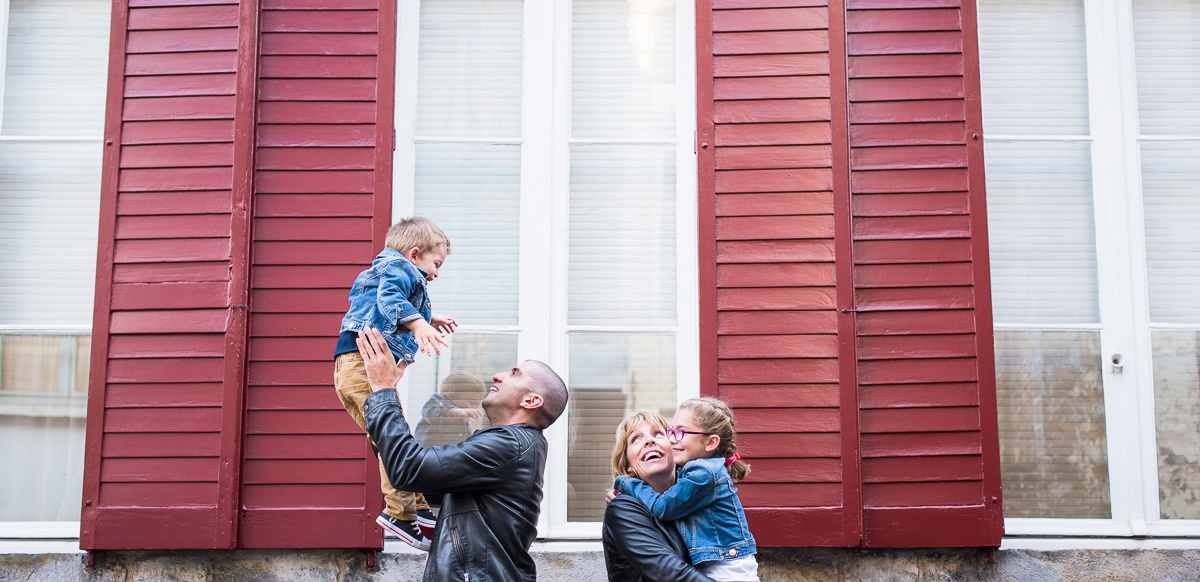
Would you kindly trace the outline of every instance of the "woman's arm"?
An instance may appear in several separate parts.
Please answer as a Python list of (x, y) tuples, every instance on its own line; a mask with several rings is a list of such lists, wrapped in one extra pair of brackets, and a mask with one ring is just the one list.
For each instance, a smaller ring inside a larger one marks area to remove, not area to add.
[(672, 524), (663, 524), (650, 515), (644, 506), (627, 496), (618, 496), (607, 507), (604, 515), (602, 536), (607, 572), (610, 582), (669, 581), (690, 582), (712, 582), (692, 566), (688, 558), (688, 552), (680, 535)]

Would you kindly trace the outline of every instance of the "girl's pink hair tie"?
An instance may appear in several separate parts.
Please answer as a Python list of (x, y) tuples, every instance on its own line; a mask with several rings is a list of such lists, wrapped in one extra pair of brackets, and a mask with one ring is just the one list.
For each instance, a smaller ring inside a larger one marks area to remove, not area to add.
[(735, 452), (732, 456), (726, 458), (726, 465), (729, 466), (735, 462), (741, 459), (740, 454)]

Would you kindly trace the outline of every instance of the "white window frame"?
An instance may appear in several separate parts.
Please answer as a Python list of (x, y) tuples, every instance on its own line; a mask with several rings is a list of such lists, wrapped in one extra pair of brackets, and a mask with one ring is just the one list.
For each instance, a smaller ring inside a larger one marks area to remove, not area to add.
[[(1061, 326), (996, 324), (996, 329), (1099, 330), (1104, 399), (1111, 519), (1005, 518), (1006, 536), (1077, 536), (1084, 538), (1200, 537), (1200, 520), (1160, 520), (1151, 330), (1172, 326), (1150, 324), (1141, 176), (1140, 145), (1144, 141), (1196, 139), (1200, 136), (1146, 136), (1140, 134), (1135, 60), (1132, 0), (1084, 0), (1090, 134), (1083, 136), (986, 135), (986, 142), (1090, 142), (1100, 320), (1100, 325)], [(1049, 546), (1019, 542), (1019, 547), (1055, 549)], [(1120, 353), (1123, 364), (1115, 369), (1111, 362)], [(1185, 547), (1196, 547), (1196, 540), (1185, 540)]]
[[(98, 144), (103, 140), (103, 135), (83, 136), (10, 136), (5, 133), (3, 125), (3, 105), (4, 101), (7, 65), (7, 47), (10, 12), (10, 0), (0, 0), (0, 142), (55, 142), (84, 143), (93, 142)], [(65, 540), (78, 539), (80, 530), (80, 521), (0, 521), (0, 539), (27, 540)], [(60, 333), (68, 335), (91, 334), (90, 324), (83, 326), (48, 326), (33, 328), (26, 326), (5, 325), (0, 322), (0, 335), (11, 334), (51, 334)]]
[[(521, 146), (520, 224), (550, 224), (550, 229), (521, 228), (520, 241), (518, 326), (484, 326), (465, 323), (458, 329), (468, 333), (518, 333), (518, 360), (533, 358), (545, 361), (569, 380), (568, 333), (674, 332), (676, 343), (677, 396), (680, 400), (699, 395), (697, 192), (697, 168), (694, 147), (695, 117), (695, 23), (693, 3), (684, 0), (676, 1), (676, 128), (674, 140), (583, 140), (570, 137), (571, 121), (571, 2), (556, 0), (524, 0), (523, 28), (539, 34), (522, 34), (522, 136), (492, 140), (456, 140)], [(567, 248), (569, 217), (570, 146), (581, 144), (645, 145), (676, 145), (676, 238), (678, 295), (677, 300), (677, 325), (652, 327), (567, 325)], [(393, 217), (412, 215), (415, 180), (415, 144), (435, 139), (415, 134), (413, 113), (416, 109), (420, 13), (420, 0), (400, 0), (398, 11), (396, 109), (397, 142), (394, 155)], [(568, 412), (546, 431), (549, 447), (544, 498), (538, 526), (539, 537), (559, 539), (599, 539), (600, 522), (572, 522), (567, 519)], [(457, 141), (438, 137), (437, 142)]]

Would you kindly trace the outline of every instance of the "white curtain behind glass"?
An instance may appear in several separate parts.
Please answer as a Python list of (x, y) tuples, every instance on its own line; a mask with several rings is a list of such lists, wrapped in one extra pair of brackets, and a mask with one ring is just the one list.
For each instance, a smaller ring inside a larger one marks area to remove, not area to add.
[(674, 33), (674, 3), (668, 0), (576, 0), (572, 14), (572, 137), (576, 140), (615, 138), (632, 141), (655, 140), (665, 145), (591, 145), (576, 143), (571, 148), (570, 246), (568, 284), (568, 323), (572, 325), (607, 325), (638, 326), (675, 324), (676, 270), (675, 258)]
[(107, 53), (109, 2), (94, 0), (72, 0), (54, 3), (11, 0), (0, 137), (84, 136), (94, 139), (81, 141), (0, 141), (0, 254), (0, 324), (90, 326), (94, 279)]
[(988, 134), (1081, 135), (1088, 133), (1086, 55), (1083, 4), (1082, 0), (980, 0), (979, 5), (979, 28), (985, 129)]
[(435, 312), (453, 316), (466, 325), (516, 325), (520, 178), (520, 152), (523, 6), (519, 0), (427, 0), (421, 3), (421, 16), (415, 129), (417, 135), (414, 213), (428, 216), (446, 231), (452, 242), (452, 251), (438, 280), (430, 287)]
[(994, 142), (987, 144), (986, 165), (990, 253), (994, 304), (994, 321), (1001, 323), (1096, 323), (1099, 319), (1096, 255), (1089, 144), (1065, 142)]
[(76, 521), (80, 514), (89, 341), (88, 336), (40, 331), (57, 325), (85, 329), (91, 324), (96, 252), (110, 2), (99, 0), (61, 0), (55, 2), (12, 0), (1, 5), (9, 9), (3, 101), (0, 111), (0, 255), (0, 324), (28, 329), (33, 333), (0, 333), (0, 442), (5, 443), (0, 463), (0, 521)]
[(421, 3), (418, 96), (415, 130), (418, 137), (488, 137), (519, 138), (521, 125), (522, 4), (521, 0), (426, 0)]
[(1200, 66), (1200, 3), (1193, 0), (1134, 0), (1133, 5), (1138, 92), (1141, 130), (1142, 134), (1200, 134)]
[[(979, 5), (982, 84), (986, 142), (986, 168), (989, 230), (995, 321), (999, 323), (1095, 323), (1099, 319), (1089, 143), (1085, 32), (1082, 0), (1034, 1), (982, 0)], [(1081, 143), (1063, 142), (1061, 137), (1080, 139)]]

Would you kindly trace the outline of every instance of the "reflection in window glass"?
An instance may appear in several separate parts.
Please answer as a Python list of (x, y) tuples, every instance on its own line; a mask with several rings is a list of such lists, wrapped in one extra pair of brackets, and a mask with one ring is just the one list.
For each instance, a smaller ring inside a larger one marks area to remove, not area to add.
[(605, 493), (612, 484), (611, 458), (617, 424), (634, 411), (651, 410), (672, 417), (676, 406), (675, 337), (665, 334), (580, 334), (570, 335), (570, 376), (568, 383), (571, 393), (569, 405), (568, 476), (569, 488), (568, 519), (572, 521), (599, 521), (603, 516)]
[(1105, 419), (1098, 333), (1085, 331), (1031, 331), (997, 330), (995, 335), (998, 401), (1005, 516), (1039, 518), (1111, 518)]
[(1161, 517), (1165, 519), (1200, 519), (1200, 431), (1196, 428), (1200, 416), (1200, 379), (1200, 331), (1171, 331), (1157, 330), (1152, 333), (1155, 391), (1156, 426)]
[(513, 334), (457, 332), (448, 336), (451, 348), (443, 348), (441, 354), (430, 357), (418, 355), (415, 363), (408, 368), (409, 380), (409, 393), (405, 409), (405, 416), (413, 430), (414, 436), (426, 446), (436, 446), (460, 442), (476, 430), (490, 426), (479, 404), (492, 382), (491, 378), (495, 373), (510, 369), (517, 364), (517, 336)]
[(0, 521), (74, 521), (79, 519), (82, 490), (83, 452), (90, 345), (90, 337), (73, 335), (30, 335), (4, 334), (0, 337), (0, 442), (15, 446), (0, 447), (0, 493)]

